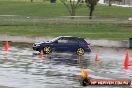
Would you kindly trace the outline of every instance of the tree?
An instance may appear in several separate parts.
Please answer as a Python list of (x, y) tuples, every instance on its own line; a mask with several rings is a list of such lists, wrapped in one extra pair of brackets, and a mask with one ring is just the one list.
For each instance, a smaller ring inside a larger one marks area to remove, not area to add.
[(112, 2), (112, 0), (109, 0), (109, 6), (111, 6)]
[(90, 9), (89, 18), (90, 19), (92, 19), (92, 15), (96, 5), (99, 0), (85, 0), (86, 6)]
[(30, 1), (33, 2), (33, 0)]
[(56, 0), (50, 0), (51, 3), (56, 3)]
[(82, 0), (60, 0), (68, 10), (68, 11), (71, 16), (75, 16), (76, 14), (76, 10), (79, 6)]

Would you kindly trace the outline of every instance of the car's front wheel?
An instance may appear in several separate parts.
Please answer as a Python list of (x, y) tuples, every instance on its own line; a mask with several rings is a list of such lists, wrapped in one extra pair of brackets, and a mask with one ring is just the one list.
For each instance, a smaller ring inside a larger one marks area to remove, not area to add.
[(84, 55), (85, 52), (83, 48), (78, 48), (76, 52), (76, 54), (81, 56)]
[(46, 54), (50, 54), (52, 51), (51, 47), (49, 46), (47, 46), (43, 48), (43, 53)]

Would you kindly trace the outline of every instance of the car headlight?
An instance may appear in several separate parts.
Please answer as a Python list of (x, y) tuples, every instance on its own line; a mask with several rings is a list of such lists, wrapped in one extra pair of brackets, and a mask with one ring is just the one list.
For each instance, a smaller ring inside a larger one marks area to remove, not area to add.
[(39, 44), (33, 44), (33, 47), (37, 47), (41, 45)]

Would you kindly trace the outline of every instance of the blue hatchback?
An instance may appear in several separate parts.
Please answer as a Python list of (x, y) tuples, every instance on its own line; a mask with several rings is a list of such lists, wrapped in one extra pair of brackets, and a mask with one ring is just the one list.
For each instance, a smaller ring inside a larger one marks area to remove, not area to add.
[(90, 44), (86, 42), (83, 38), (78, 37), (66, 36), (62, 36), (58, 37), (53, 39), (53, 40), (45, 42), (35, 43), (33, 45), (33, 50), (41, 52), (42, 51), (44, 52), (42, 53), (48, 54), (52, 52), (52, 51), (59, 52), (74, 52), (78, 55), (84, 55), (85, 52), (91, 52), (90, 45)]

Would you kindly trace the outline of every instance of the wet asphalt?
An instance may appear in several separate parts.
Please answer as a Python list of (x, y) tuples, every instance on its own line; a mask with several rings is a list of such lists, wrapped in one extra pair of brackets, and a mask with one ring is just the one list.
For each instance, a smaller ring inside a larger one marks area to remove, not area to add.
[[(80, 84), (78, 79), (81, 75), (81, 68), (84, 67), (85, 71), (88, 71), (90, 77), (94, 79), (132, 79), (132, 66), (127, 69), (125, 69), (123, 65), (127, 49), (123, 48), (112, 48), (96, 47), (92, 47), (92, 53), (88, 54), (86, 54), (83, 56), (78, 56), (72, 53), (57, 53), (55, 52), (49, 55), (41, 55), (38, 53), (34, 52), (31, 48), (23, 47), (10, 47), (8, 53), (5, 53), (4, 48), (5, 47), (0, 47), (0, 85), (17, 88), (83, 88)], [(130, 56), (130, 61), (132, 64), (132, 50), (129, 50)], [(99, 57), (99, 61), (94, 61), (97, 53)], [(96, 87), (92, 86), (87, 88), (97, 88), (97, 85)], [(112, 88), (110, 87), (103, 87), (106, 88)]]

